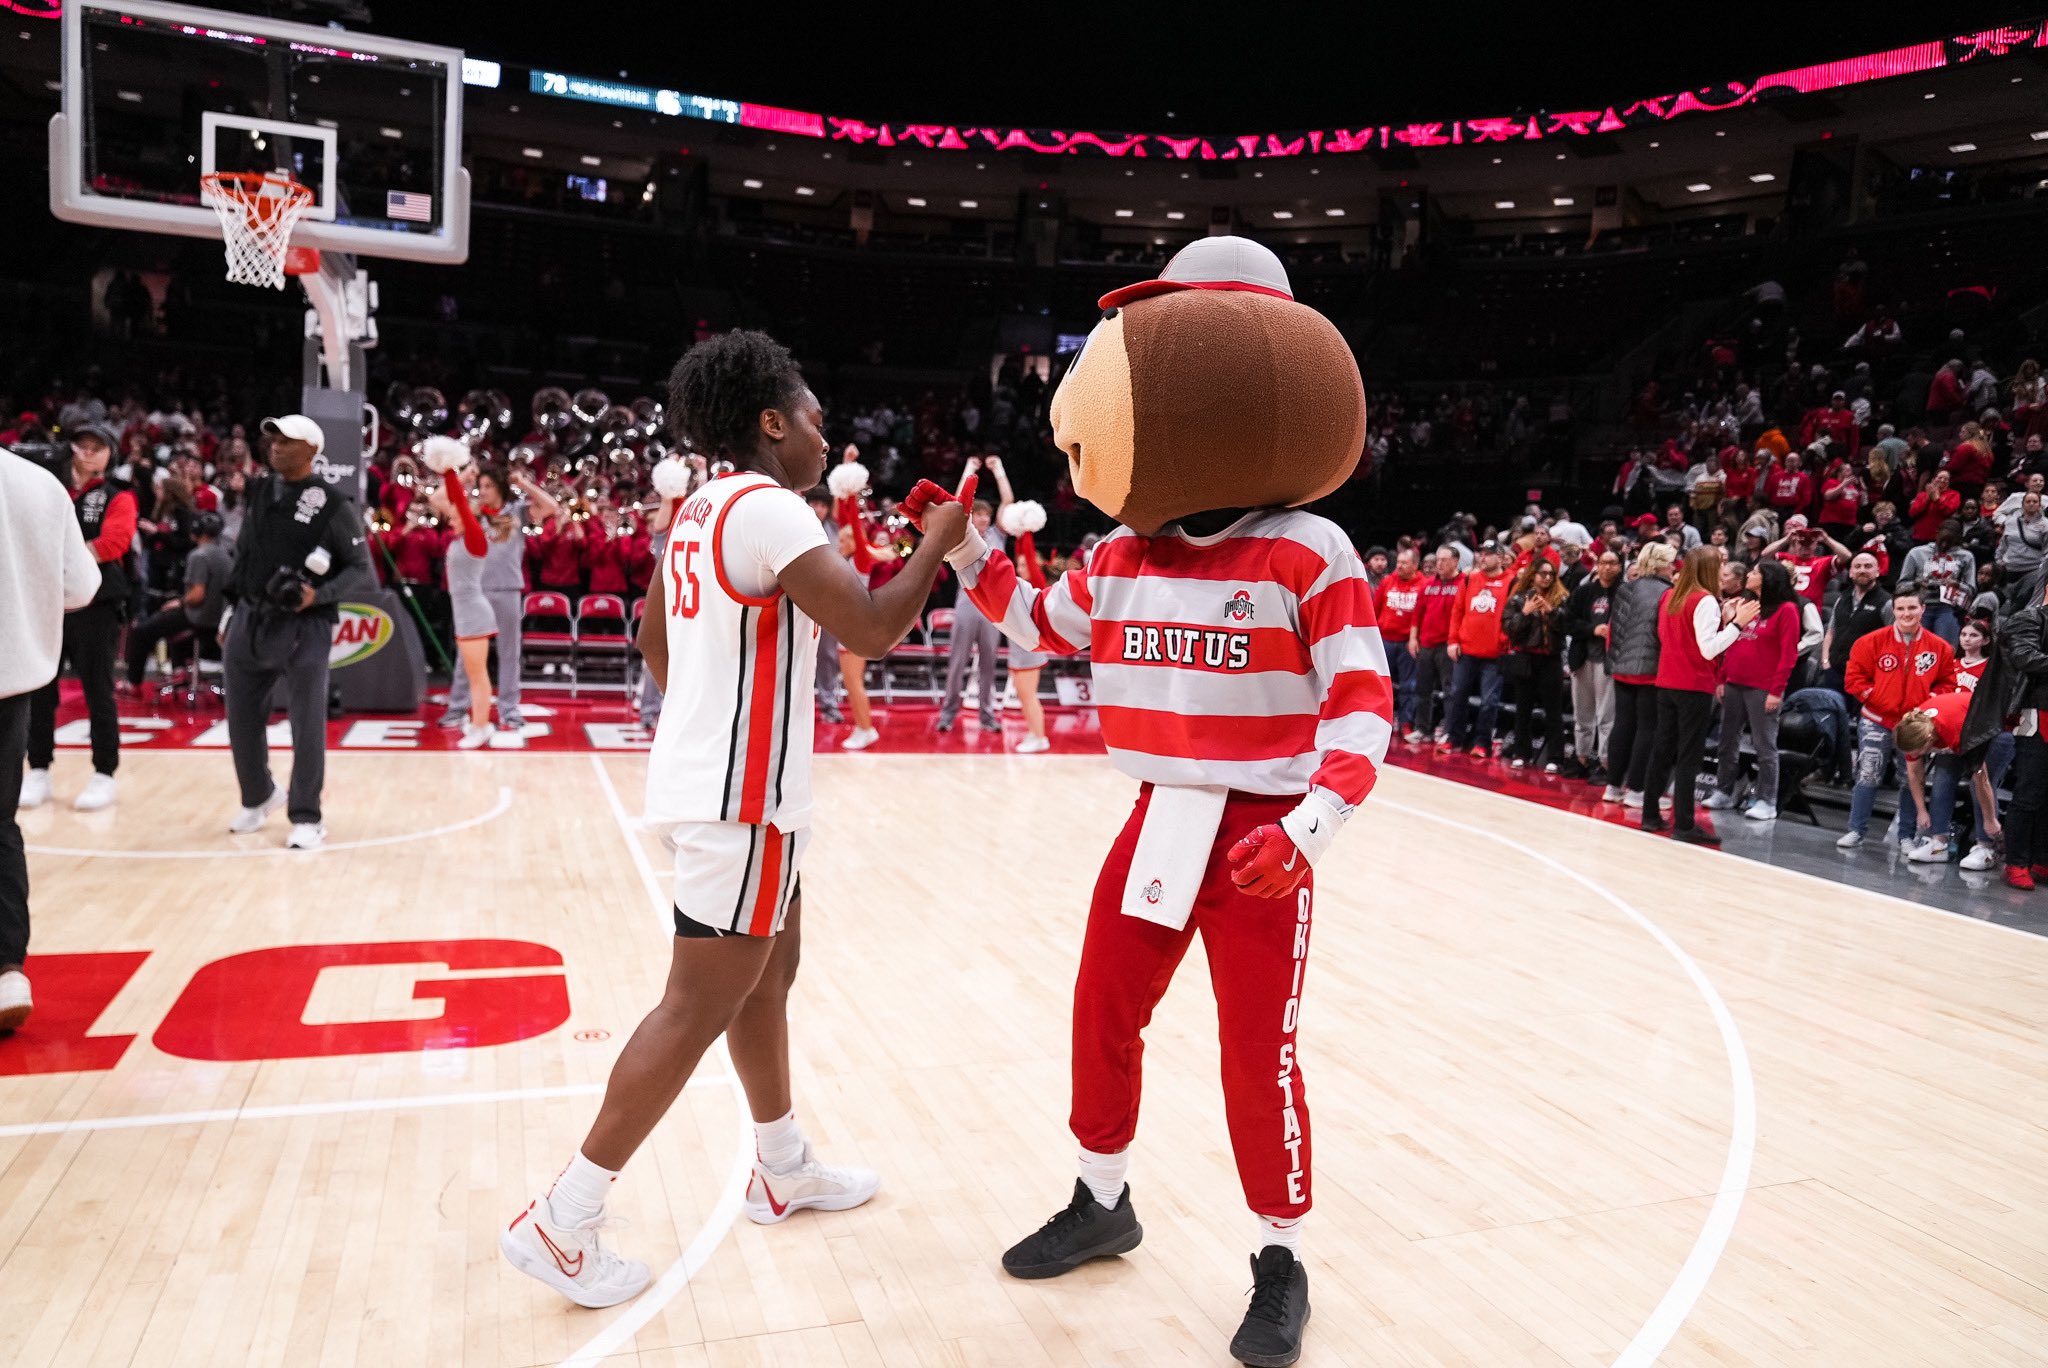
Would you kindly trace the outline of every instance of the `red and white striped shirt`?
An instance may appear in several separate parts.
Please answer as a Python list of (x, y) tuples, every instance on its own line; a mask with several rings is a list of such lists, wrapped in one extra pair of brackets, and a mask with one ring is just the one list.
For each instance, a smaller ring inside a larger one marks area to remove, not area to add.
[(1164, 785), (1221, 786), (1253, 794), (1286, 795), (1322, 789), (1342, 812), (1365, 799), (1391, 738), (1393, 694), (1370, 585), (1356, 550), (1336, 524), (1298, 509), (1253, 511), (1214, 537), (1195, 538), (1173, 527), (1148, 538), (1121, 527), (1096, 546), (1085, 568), (1073, 569), (1042, 592), (1020, 580), (1005, 554), (995, 551), (962, 575), (977, 606), (1023, 649), (1061, 654), (1090, 649), (1100, 727), (1112, 761), (1132, 778)]

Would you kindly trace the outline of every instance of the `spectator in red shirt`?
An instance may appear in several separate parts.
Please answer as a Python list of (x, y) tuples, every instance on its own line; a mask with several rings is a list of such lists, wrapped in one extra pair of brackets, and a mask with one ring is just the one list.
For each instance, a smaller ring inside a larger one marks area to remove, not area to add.
[(1932, 542), (1942, 523), (1958, 514), (1962, 501), (1961, 493), (1952, 488), (1950, 471), (1945, 468), (1936, 472), (1925, 489), (1914, 496), (1908, 511), (1912, 524), (1913, 537), (1916, 542)]
[(1943, 466), (1954, 489), (1965, 499), (1976, 499), (1991, 474), (1993, 463), (1993, 452), (1989, 441), (1976, 423), (1964, 424), (1960, 440), (1948, 454)]
[(1963, 407), (1965, 391), (1964, 387), (1965, 365), (1961, 359), (1951, 359), (1934, 377), (1930, 385), (1925, 406), (1926, 417), (1930, 423), (1945, 425), (1953, 421), (1956, 413)]
[(1404, 739), (1413, 745), (1432, 739), (1436, 713), (1436, 695), (1440, 689), (1446, 689), (1454, 672), (1449, 649), (1455, 604), (1463, 584), (1459, 571), (1459, 558), (1455, 550), (1444, 546), (1435, 553), (1432, 574), (1423, 580), (1409, 640), (1416, 664), (1414, 720)]
[(1748, 570), (1745, 588), (1759, 600), (1759, 614), (1715, 662), (1723, 693), (1723, 717), (1716, 773), (1717, 791), (1704, 802), (1712, 811), (1736, 807), (1735, 791), (1740, 771), (1740, 745), (1745, 726), (1752, 735), (1758, 761), (1753, 800), (1743, 815), (1753, 821), (1772, 821), (1777, 815), (1778, 778), (1777, 716), (1796, 661), (1802, 619), (1790, 572), (1781, 561), (1768, 560)]
[(1758, 480), (1758, 467), (1763, 453), (1755, 463), (1738, 449), (1730, 448), (1724, 455), (1722, 462), (1725, 474), (1724, 496), (1733, 506), (1738, 515), (1746, 516), (1750, 510)]
[(1852, 554), (1849, 548), (1820, 529), (1810, 528), (1803, 516), (1788, 519), (1787, 534), (1764, 548), (1764, 554), (1784, 563), (1796, 593), (1819, 607), (1823, 605), (1827, 587), (1835, 574), (1848, 566)]
[(1419, 571), (1417, 554), (1411, 547), (1400, 550), (1394, 570), (1382, 578), (1375, 593), (1376, 615), (1396, 693), (1396, 722), (1402, 730), (1411, 730), (1415, 711), (1415, 657), (1412, 645), (1418, 624), (1424, 580)]
[(1802, 437), (1809, 446), (1816, 441), (1824, 439), (1829, 442), (1831, 455), (1854, 460), (1860, 449), (1860, 429), (1853, 411), (1848, 406), (1846, 394), (1839, 390), (1832, 393), (1826, 406), (1812, 411), (1807, 416)]
[(542, 531), (530, 544), (530, 554), (538, 561), (534, 576), (541, 589), (565, 593), (573, 599), (581, 592), (586, 568), (586, 558), (589, 541), (582, 518), (566, 513), (560, 517), (546, 520)]
[(1781, 463), (1768, 471), (1760, 478), (1765, 503), (1778, 512), (1781, 518), (1805, 513), (1813, 498), (1814, 491), (1811, 477), (1804, 472), (1801, 453), (1793, 452), (1785, 455)]
[(1822, 481), (1820, 523), (1832, 536), (1842, 537), (1849, 535), (1857, 525), (1868, 496), (1864, 483), (1848, 459), (1837, 457), (1829, 466)]
[[(1469, 745), (1473, 759), (1489, 759), (1503, 688), (1502, 657), (1508, 648), (1503, 629), (1503, 616), (1513, 579), (1505, 570), (1505, 557), (1497, 542), (1486, 542), (1477, 553), (1477, 568), (1466, 577), (1454, 604), (1449, 656), (1455, 662), (1447, 711), (1449, 750), (1465, 749)], [(1481, 698), (1475, 725), (1472, 715), (1471, 696), (1476, 688)]]
[[(1868, 633), (1852, 646), (1845, 671), (1845, 691), (1861, 704), (1855, 774), (1848, 828), (1836, 845), (1847, 850), (1861, 845), (1894, 744), (1892, 731), (1907, 711), (1918, 708), (1935, 694), (1956, 688), (1955, 657), (1948, 643), (1923, 626), (1923, 604), (1917, 589), (1903, 583), (1892, 601), (1894, 620), (1891, 628)], [(1898, 814), (1902, 844), (1911, 845), (1916, 829), (1910, 804), (1902, 803)]]
[[(607, 593), (629, 598), (636, 592), (636, 584), (631, 574), (639, 558), (638, 537), (613, 506), (606, 504), (598, 514), (602, 532), (588, 538), (586, 558), (589, 574), (588, 590), (592, 593)], [(645, 581), (640, 581), (637, 587), (644, 588)]]

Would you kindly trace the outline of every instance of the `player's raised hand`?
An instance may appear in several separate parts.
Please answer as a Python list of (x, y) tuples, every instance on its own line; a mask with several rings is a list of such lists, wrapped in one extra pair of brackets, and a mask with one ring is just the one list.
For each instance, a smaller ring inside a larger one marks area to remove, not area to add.
[(1232, 881), (1244, 893), (1256, 897), (1279, 898), (1290, 895), (1310, 871), (1310, 863), (1278, 823), (1256, 827), (1232, 847), (1229, 853)]
[(899, 506), (899, 510), (919, 532), (926, 532), (925, 519), (931, 510), (949, 503), (957, 503), (964, 510), (971, 506), (978, 483), (978, 476), (969, 476), (958, 498), (934, 482), (921, 479), (912, 489)]

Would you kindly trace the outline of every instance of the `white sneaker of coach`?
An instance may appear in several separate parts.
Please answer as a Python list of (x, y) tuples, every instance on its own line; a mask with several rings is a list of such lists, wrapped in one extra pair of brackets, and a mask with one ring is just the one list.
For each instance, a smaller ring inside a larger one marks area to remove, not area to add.
[(0, 973), (0, 1033), (14, 1031), (24, 1024), (31, 1014), (33, 1007), (30, 983), (25, 974), (18, 969)]
[(807, 1207), (831, 1211), (851, 1209), (868, 1201), (879, 1188), (879, 1175), (873, 1170), (827, 1165), (817, 1160), (809, 1144), (805, 1146), (801, 1161), (788, 1172), (771, 1171), (756, 1159), (742, 1205), (750, 1220), (763, 1225), (780, 1222), (792, 1211)]
[(51, 783), (48, 769), (30, 769), (25, 773), (17, 806), (20, 811), (38, 807), (51, 797)]
[(229, 827), (230, 834), (250, 834), (261, 830), (271, 816), (285, 805), (287, 796), (284, 790), (274, 785), (271, 793), (258, 807), (241, 807)]
[(316, 850), (322, 845), (327, 833), (323, 823), (294, 823), (286, 842), (287, 848), (301, 850)]
[(116, 780), (112, 775), (95, 773), (73, 801), (74, 809), (81, 812), (99, 811), (113, 805), (117, 796)]
[(646, 1287), (651, 1276), (647, 1265), (603, 1248), (599, 1233), (612, 1223), (602, 1216), (577, 1227), (555, 1223), (548, 1199), (544, 1196), (536, 1198), (499, 1236), (500, 1253), (516, 1268), (553, 1288), (573, 1302), (587, 1308), (605, 1308), (629, 1300)]

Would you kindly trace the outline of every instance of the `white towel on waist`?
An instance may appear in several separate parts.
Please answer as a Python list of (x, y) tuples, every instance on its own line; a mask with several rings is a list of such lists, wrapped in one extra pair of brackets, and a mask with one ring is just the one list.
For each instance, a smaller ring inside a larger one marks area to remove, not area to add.
[(1227, 787), (1154, 786), (1147, 811), (1133, 855), (1122, 903), (1122, 913), (1177, 930), (1186, 926), (1212, 852), (1228, 793)]

